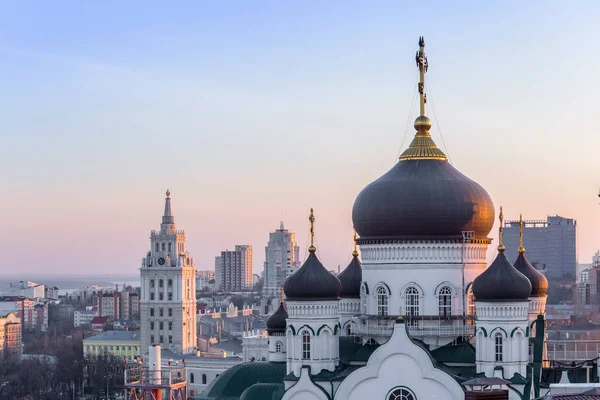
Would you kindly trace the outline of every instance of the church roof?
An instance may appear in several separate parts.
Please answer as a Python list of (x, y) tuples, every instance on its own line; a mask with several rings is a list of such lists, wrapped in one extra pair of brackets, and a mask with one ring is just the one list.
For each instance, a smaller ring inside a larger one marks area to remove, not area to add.
[(244, 391), (241, 396), (239, 400), (279, 400), (282, 398), (285, 391), (285, 387), (283, 383), (258, 383), (251, 386)]
[(282, 300), (278, 309), (268, 318), (266, 322), (267, 332), (270, 334), (277, 333), (277, 332), (281, 333), (285, 332), (286, 328), (286, 319), (288, 318), (288, 314), (285, 306)]
[(198, 400), (239, 400), (243, 392), (251, 386), (257, 383), (282, 383), (284, 377), (286, 372), (286, 363), (266, 362), (246, 362), (232, 367), (224, 372), (212, 382), (208, 391), (201, 394), (194, 398)]
[(360, 290), (362, 279), (362, 270), (361, 263), (358, 257), (358, 252), (353, 251), (353, 257), (350, 264), (337, 276), (341, 283), (341, 288), (340, 297), (345, 298), (360, 298)]

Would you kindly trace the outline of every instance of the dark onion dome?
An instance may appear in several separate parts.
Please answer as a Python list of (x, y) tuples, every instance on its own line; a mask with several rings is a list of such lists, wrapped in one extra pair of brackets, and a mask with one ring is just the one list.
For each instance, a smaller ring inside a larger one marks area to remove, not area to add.
[(362, 269), (360, 261), (358, 257), (359, 253), (355, 250), (352, 255), (353, 257), (350, 264), (337, 276), (341, 283), (341, 287), (340, 298), (360, 298), (360, 290), (362, 279)]
[(401, 159), (385, 174), (365, 187), (356, 198), (352, 212), (353, 223), (362, 239), (369, 238), (462, 237), (462, 231), (475, 231), (475, 238), (486, 238), (493, 226), (495, 215), (493, 203), (488, 193), (476, 182), (468, 178), (456, 169), (445, 159)]
[(270, 335), (274, 333), (285, 333), (286, 327), (286, 319), (288, 318), (288, 314), (283, 301), (281, 301), (278, 309), (267, 319), (266, 323), (267, 331)]
[(528, 278), (531, 284), (531, 297), (540, 297), (545, 295), (547, 291), (548, 287), (548, 282), (547, 278), (534, 267), (531, 264), (525, 256), (523, 251), (519, 251), (519, 255), (515, 261), (514, 266), (517, 270)]
[(311, 246), (309, 250), (309, 256), (302, 266), (285, 281), (284, 286), (284, 290), (287, 300), (328, 300), (339, 299), (341, 288), (340, 280), (326, 269), (318, 259), (315, 253), (315, 248)]
[(527, 300), (531, 293), (531, 284), (528, 278), (516, 269), (509, 261), (506, 257), (503, 250), (499, 249), (498, 255), (489, 267), (475, 279), (472, 285), (472, 290), (476, 301), (504, 301)]

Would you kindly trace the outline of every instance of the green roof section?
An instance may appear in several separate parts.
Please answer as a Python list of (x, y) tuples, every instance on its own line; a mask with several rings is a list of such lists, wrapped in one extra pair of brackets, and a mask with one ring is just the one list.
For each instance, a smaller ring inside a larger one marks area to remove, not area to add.
[(285, 391), (285, 385), (282, 383), (258, 383), (247, 388), (241, 395), (240, 400), (279, 400), (282, 398)]
[(475, 349), (468, 341), (463, 341), (456, 344), (450, 344), (430, 351), (431, 355), (437, 362), (455, 364), (461, 363), (462, 364), (475, 364)]
[(281, 384), (286, 373), (286, 363), (270, 362), (249, 362), (236, 365), (224, 372), (216, 379), (211, 384), (208, 392), (202, 393), (195, 397), (194, 400), (239, 400), (245, 390), (258, 383), (270, 383)]
[(379, 346), (378, 344), (367, 344), (363, 345), (353, 336), (343, 336), (339, 338), (339, 355), (341, 363), (360, 362), (366, 363), (372, 354)]

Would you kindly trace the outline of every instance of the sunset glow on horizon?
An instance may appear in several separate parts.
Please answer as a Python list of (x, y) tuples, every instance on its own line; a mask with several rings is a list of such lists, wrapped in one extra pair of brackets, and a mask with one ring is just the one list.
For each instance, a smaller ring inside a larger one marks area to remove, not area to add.
[[(597, 115), (600, 103), (598, 4), (580, 1), (578, 8), (563, 2), (429, 3), (421, 7), (386, 0), (377, 7), (362, 2), (238, 3), (236, 8), (191, 2), (185, 7), (144, 8), (142, 1), (118, 5), (120, 13), (112, 13), (116, 4), (4, 4), (0, 19), (0, 86), (0, 130), (4, 152), (0, 162), (5, 191), (2, 202), (5, 226), (0, 235), (0, 247), (21, 274), (136, 274), (147, 248), (150, 231), (160, 227), (166, 189), (170, 190), (177, 229), (186, 231), (187, 245), (199, 270), (214, 269), (214, 257), (240, 243), (253, 245), (255, 273), (262, 271), (268, 235), (284, 221), (286, 229), (295, 230), (302, 260), (309, 254), (309, 208), (314, 207), (316, 252), (329, 270), (348, 265), (353, 247), (352, 207), (357, 194), (368, 184), (389, 170), (415, 134), (413, 123), (418, 111), (414, 54), (420, 34), (426, 37), (429, 62), (427, 115), (433, 120), (432, 137), (457, 169), (487, 189), (497, 209), (503, 205), (505, 219), (544, 219), (551, 214), (577, 219), (579, 263), (588, 263), (599, 248), (600, 122)], [(489, 235), (495, 239), (487, 259), (494, 254), (498, 228), (497, 221)], [(415, 16), (427, 14), (426, 22)]]

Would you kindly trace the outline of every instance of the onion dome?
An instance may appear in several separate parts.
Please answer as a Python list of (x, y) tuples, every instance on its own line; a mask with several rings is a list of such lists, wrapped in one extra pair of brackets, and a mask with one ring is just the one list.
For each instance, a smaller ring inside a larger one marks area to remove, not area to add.
[(500, 210), (500, 230), (498, 251), (498, 255), (489, 267), (480, 275), (475, 279), (472, 285), (472, 290), (476, 301), (510, 301), (527, 300), (530, 296), (532, 287), (528, 278), (514, 267), (506, 257), (504, 253), (505, 248), (502, 243), (502, 235), (503, 231), (502, 224), (502, 207)]
[(462, 231), (475, 231), (475, 238), (486, 238), (492, 228), (495, 216), (493, 203), (488, 193), (478, 184), (461, 173), (450, 164), (447, 157), (435, 144), (429, 131), (432, 125), (430, 120), (425, 114), (426, 98), (424, 80), (424, 75), (428, 67), (428, 62), (424, 52), (424, 42), (421, 38), (416, 60), (420, 73), (420, 81), (418, 87), (420, 95), (420, 115), (415, 121), (414, 126), (417, 132), (408, 149), (403, 152), (399, 161), (385, 174), (365, 187), (356, 198), (352, 213), (353, 223), (361, 238), (457, 237), (462, 238)]
[(274, 333), (285, 333), (286, 327), (286, 319), (288, 318), (288, 314), (283, 301), (281, 301), (278, 309), (267, 319), (266, 324), (268, 334), (270, 335)]
[(309, 219), (311, 223), (310, 234), (311, 232), (311, 244), (309, 248), (309, 255), (307, 259), (304, 263), (294, 274), (287, 278), (284, 284), (284, 292), (288, 300), (326, 300), (339, 299), (341, 288), (341, 284), (338, 278), (329, 272), (318, 259), (315, 253), (316, 249), (314, 245), (314, 216), (312, 207)]
[(519, 255), (514, 264), (515, 268), (529, 279), (532, 288), (531, 293), (531, 297), (540, 297), (546, 294), (548, 287), (548, 281), (546, 277), (534, 267), (531, 264), (525, 256), (525, 250), (523, 246), (523, 223), (522, 216), (520, 216), (519, 227), (520, 225), (520, 246), (518, 251)]
[(362, 269), (360, 261), (358, 257), (359, 254), (356, 248), (356, 231), (355, 233), (355, 239), (354, 250), (352, 254), (353, 257), (350, 264), (337, 276), (341, 283), (341, 288), (340, 297), (345, 298), (360, 298), (360, 290), (362, 279)]

